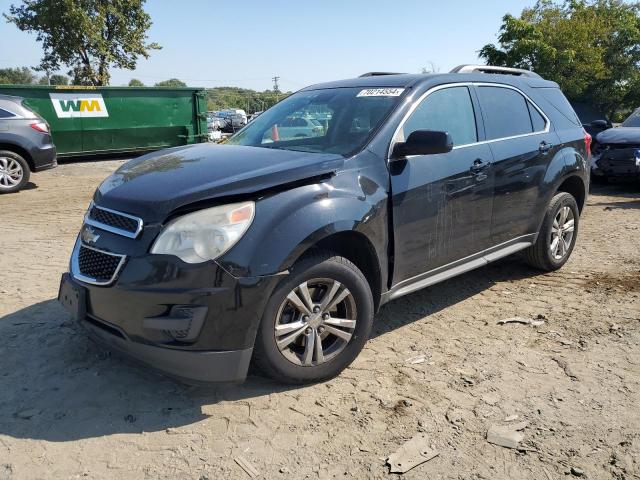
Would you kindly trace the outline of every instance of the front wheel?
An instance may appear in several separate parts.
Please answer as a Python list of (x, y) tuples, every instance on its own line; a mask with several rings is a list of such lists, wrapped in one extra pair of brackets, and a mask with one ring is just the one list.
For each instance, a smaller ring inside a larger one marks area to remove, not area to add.
[(295, 264), (287, 278), (277, 287), (267, 305), (257, 335), (254, 350), (254, 363), (266, 374), (277, 381), (296, 384), (318, 382), (336, 376), (354, 360), (362, 349), (368, 338), (373, 322), (373, 297), (368, 283), (361, 271), (349, 260), (325, 251), (305, 257)]
[(548, 206), (542, 226), (535, 244), (525, 250), (525, 256), (527, 263), (536, 268), (547, 271), (552, 271), (561, 268), (568, 260), (574, 247), (578, 233), (579, 221), (579, 210), (575, 199), (571, 194), (564, 192), (559, 192), (553, 198)]

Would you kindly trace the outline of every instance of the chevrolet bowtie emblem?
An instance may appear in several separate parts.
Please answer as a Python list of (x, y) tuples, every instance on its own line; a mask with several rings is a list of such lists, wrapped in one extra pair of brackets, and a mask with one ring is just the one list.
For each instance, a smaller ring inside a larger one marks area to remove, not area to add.
[(85, 226), (81, 234), (81, 238), (84, 243), (95, 243), (100, 237), (100, 235), (96, 233), (95, 232), (91, 227)]

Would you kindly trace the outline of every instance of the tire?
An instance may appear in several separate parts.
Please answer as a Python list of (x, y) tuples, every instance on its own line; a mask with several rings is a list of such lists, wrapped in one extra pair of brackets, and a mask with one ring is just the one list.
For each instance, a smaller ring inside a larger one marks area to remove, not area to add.
[[(280, 382), (292, 384), (314, 383), (335, 377), (355, 359), (368, 339), (373, 324), (374, 306), (373, 297), (368, 282), (360, 270), (351, 261), (329, 252), (319, 251), (304, 257), (294, 265), (289, 275), (276, 288), (267, 304), (258, 330), (254, 348), (253, 362), (264, 374)], [(317, 352), (318, 338), (322, 355)], [(302, 285), (308, 293), (305, 300)], [(340, 299), (333, 309), (331, 304)], [(300, 301), (304, 308), (299, 308)], [(288, 345), (282, 346), (292, 339)]]
[[(538, 269), (546, 271), (553, 271), (562, 267), (568, 260), (574, 248), (579, 228), (579, 210), (575, 199), (571, 194), (564, 192), (559, 192), (552, 199), (546, 211), (540, 232), (534, 245), (525, 250), (525, 258), (528, 264)], [(562, 229), (559, 233), (564, 240), (556, 242), (557, 249), (554, 249), (554, 240), (557, 236), (555, 225), (564, 218), (561, 216), (564, 212), (568, 213)], [(569, 225), (573, 219), (571, 231)]]
[(30, 171), (29, 166), (25, 159), (19, 155), (11, 151), (4, 150), (0, 150), (0, 194), (17, 192), (26, 185), (30, 177)]

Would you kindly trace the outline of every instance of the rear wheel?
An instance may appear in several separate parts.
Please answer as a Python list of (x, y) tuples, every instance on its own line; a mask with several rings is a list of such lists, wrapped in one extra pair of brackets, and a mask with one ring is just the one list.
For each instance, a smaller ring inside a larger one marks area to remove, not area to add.
[(254, 363), (266, 374), (276, 380), (287, 383), (308, 383), (320, 381), (336, 376), (353, 361), (362, 349), (370, 332), (373, 319), (373, 300), (369, 284), (360, 270), (347, 259), (324, 252), (304, 258), (293, 267), (289, 276), (276, 289), (266, 307), (256, 339), (254, 351)]
[(10, 151), (0, 150), (0, 193), (10, 193), (18, 191), (27, 184), (30, 174), (29, 166), (25, 159), (15, 153)]
[(553, 198), (548, 206), (542, 226), (535, 244), (525, 250), (526, 261), (531, 265), (542, 270), (551, 271), (561, 268), (569, 259), (576, 241), (579, 223), (579, 210), (574, 197), (567, 192), (559, 192)]

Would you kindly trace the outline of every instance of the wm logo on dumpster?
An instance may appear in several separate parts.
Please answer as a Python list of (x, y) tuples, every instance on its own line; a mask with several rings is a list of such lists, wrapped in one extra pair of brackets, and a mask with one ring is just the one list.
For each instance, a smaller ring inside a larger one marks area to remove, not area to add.
[(82, 94), (80, 93), (50, 93), (49, 95), (58, 118), (97, 117), (108, 117), (108, 112), (103, 98), (101, 94), (93, 93)]

